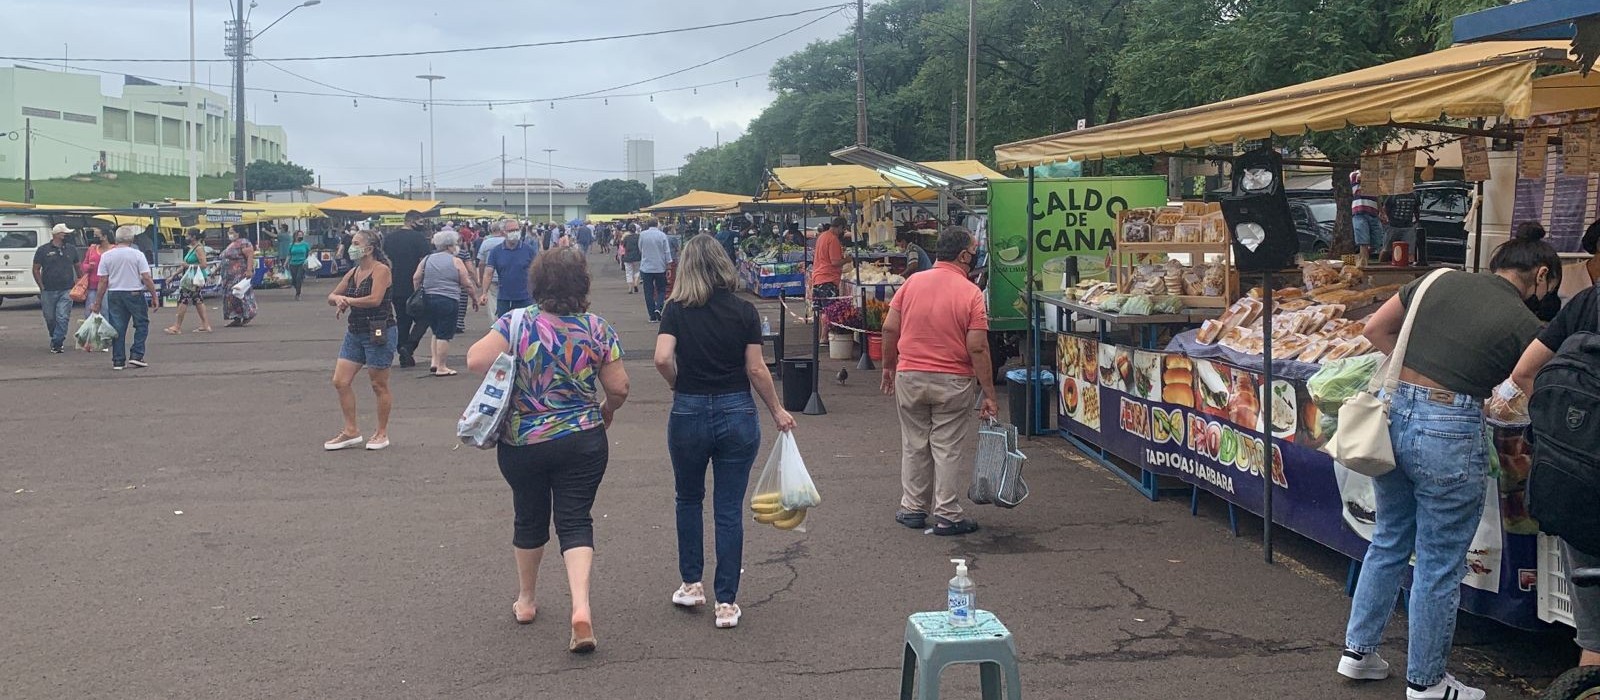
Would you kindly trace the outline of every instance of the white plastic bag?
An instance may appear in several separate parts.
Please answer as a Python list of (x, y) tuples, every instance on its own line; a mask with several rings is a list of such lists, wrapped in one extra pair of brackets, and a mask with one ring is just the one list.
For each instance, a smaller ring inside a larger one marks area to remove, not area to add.
[(181, 286), (186, 289), (202, 289), (207, 286), (207, 277), (205, 269), (199, 266), (192, 266), (185, 272), (181, 281)]
[(307, 257), (305, 264), (305, 269), (310, 272), (316, 272), (320, 270), (322, 266), (320, 256), (314, 254)]
[(771, 524), (780, 529), (806, 531), (803, 525), (808, 509), (820, 506), (821, 498), (805, 466), (792, 432), (781, 432), (758, 479), (749, 505), (756, 522)]
[(250, 277), (241, 280), (232, 287), (231, 292), (232, 296), (239, 299), (244, 299), (250, 293), (252, 286)]
[(109, 348), (117, 335), (115, 328), (99, 313), (91, 313), (80, 325), (74, 336), (80, 348), (86, 351), (96, 352)]
[(526, 314), (526, 309), (517, 309), (512, 312), (511, 326), (512, 334), (509, 352), (499, 354), (458, 421), (457, 430), (458, 438), (462, 443), (482, 449), (493, 448), (498, 444), (511, 401), (516, 377), (517, 359), (513, 353), (518, 352)]

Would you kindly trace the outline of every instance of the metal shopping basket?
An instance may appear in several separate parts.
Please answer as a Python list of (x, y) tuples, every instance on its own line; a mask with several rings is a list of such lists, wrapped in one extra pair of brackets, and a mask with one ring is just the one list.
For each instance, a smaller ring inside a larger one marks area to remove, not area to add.
[(1003, 425), (991, 419), (980, 428), (976, 463), (968, 498), (976, 504), (991, 504), (1006, 508), (1014, 508), (1028, 496), (1029, 490), (1021, 474), (1026, 457), (1018, 448), (1018, 431), (1015, 426), (1007, 424)]

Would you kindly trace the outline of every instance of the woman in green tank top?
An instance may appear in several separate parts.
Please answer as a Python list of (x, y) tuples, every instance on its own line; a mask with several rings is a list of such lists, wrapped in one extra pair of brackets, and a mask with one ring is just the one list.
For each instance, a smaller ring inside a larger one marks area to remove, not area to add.
[(202, 296), (202, 290), (206, 283), (207, 259), (203, 232), (197, 229), (191, 229), (188, 233), (189, 249), (184, 258), (184, 265), (179, 271), (180, 286), (177, 316), (173, 325), (163, 329), (166, 334), (177, 335), (181, 333), (184, 320), (188, 308), (192, 306), (199, 317), (200, 325), (194, 332), (201, 333), (208, 333), (212, 331)]

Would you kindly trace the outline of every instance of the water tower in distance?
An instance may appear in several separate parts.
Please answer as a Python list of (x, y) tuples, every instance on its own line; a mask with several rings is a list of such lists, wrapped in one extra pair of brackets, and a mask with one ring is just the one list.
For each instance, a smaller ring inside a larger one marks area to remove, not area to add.
[(626, 179), (640, 182), (653, 192), (654, 184), (654, 144), (653, 137), (649, 135), (625, 135), (624, 139), (625, 149), (625, 163)]

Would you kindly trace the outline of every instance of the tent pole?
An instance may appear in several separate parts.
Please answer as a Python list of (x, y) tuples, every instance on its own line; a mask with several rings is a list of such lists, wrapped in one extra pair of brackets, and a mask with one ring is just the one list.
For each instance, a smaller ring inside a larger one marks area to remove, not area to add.
[[(1028, 318), (1027, 322), (1028, 344), (1031, 354), (1025, 361), (1025, 407), (1024, 424), (1021, 431), (1024, 436), (1035, 435), (1036, 402), (1040, 397), (1036, 388), (1036, 380), (1039, 337), (1033, 296), (1034, 284), (1034, 250), (1035, 220), (1032, 215), (1036, 181), (1035, 167), (1028, 167), (1027, 172), (1027, 196), (1028, 202), (1025, 289)], [(988, 277), (988, 284), (995, 284), (994, 275)], [(996, 360), (991, 356), (991, 363)]]

